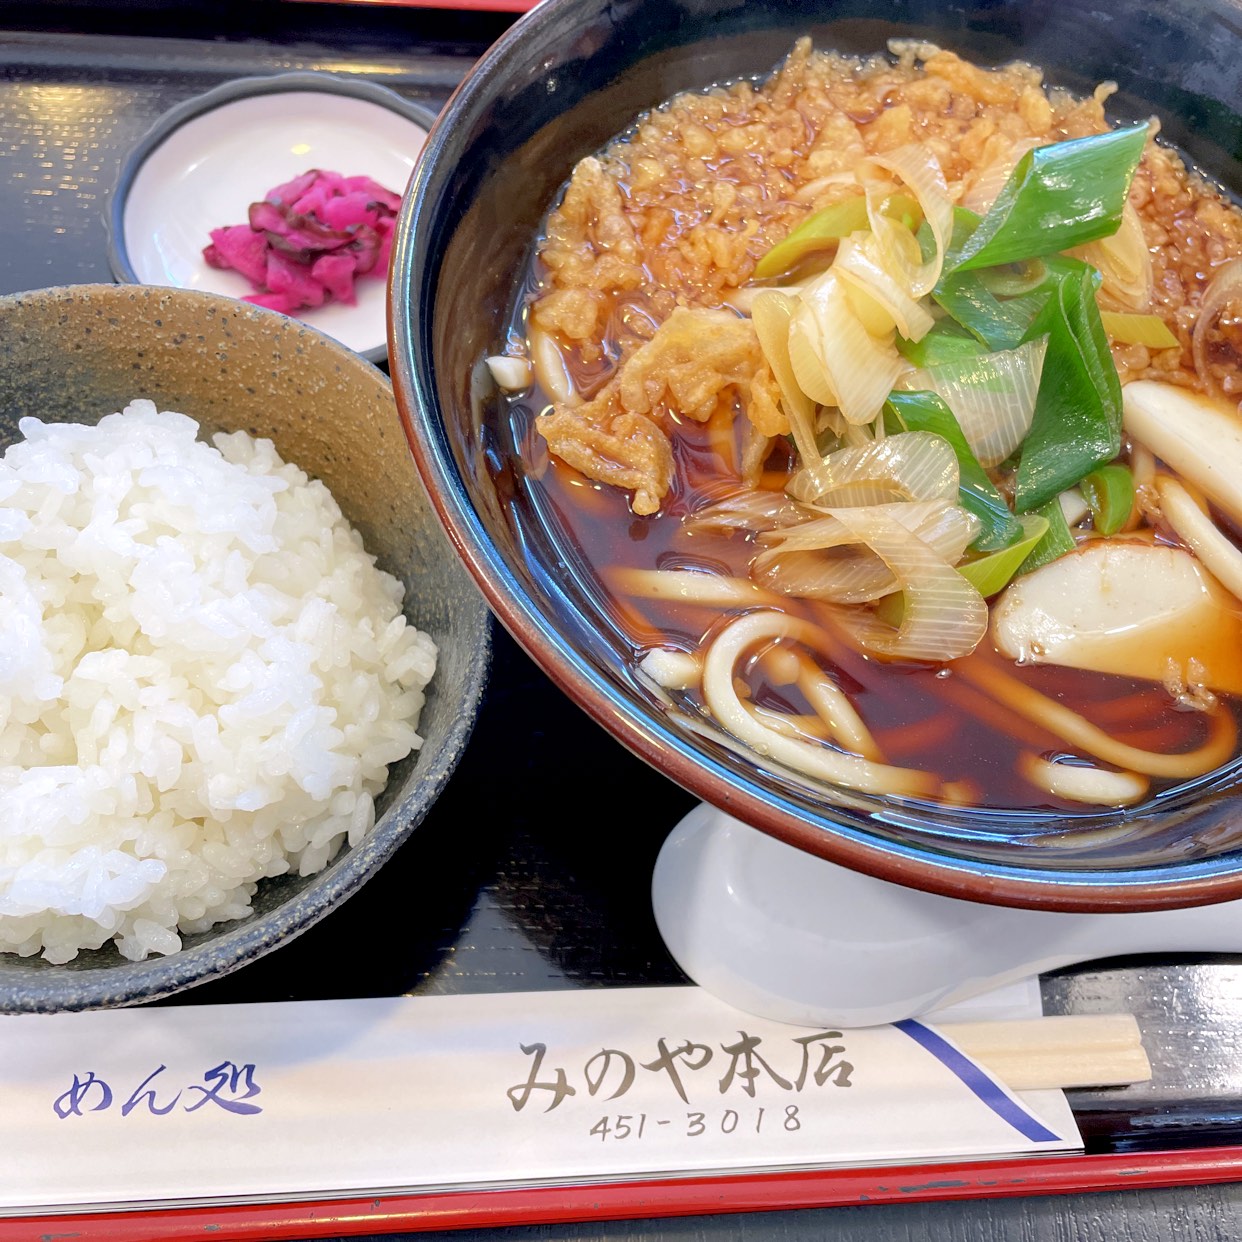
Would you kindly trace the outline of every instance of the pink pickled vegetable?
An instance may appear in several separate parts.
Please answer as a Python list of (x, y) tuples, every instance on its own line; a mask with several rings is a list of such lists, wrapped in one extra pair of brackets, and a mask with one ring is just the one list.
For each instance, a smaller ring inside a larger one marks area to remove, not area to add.
[(248, 223), (213, 229), (203, 255), (209, 267), (239, 271), (257, 291), (243, 300), (291, 314), (335, 301), (352, 306), (356, 301), (355, 282), (365, 276), (386, 277), (400, 196), (364, 176), (344, 177), (337, 173), (314, 169), (268, 191), (263, 200), (249, 204)]
[(205, 259), (212, 267), (236, 269), (256, 286), (263, 285), (266, 269), (267, 241), (263, 234), (254, 231), (247, 225), (237, 225), (213, 230), (210, 235), (212, 243), (204, 252)]
[(268, 257), (266, 277), (266, 286), (272, 293), (283, 294), (296, 301), (299, 307), (312, 308), (323, 304), (327, 291), (322, 283), (313, 277), (312, 272), (299, 264), (289, 256), (273, 251)]
[(352, 256), (336, 254), (324, 254), (315, 260), (311, 270), (312, 277), (324, 287), (332, 299), (351, 305), (356, 302), (354, 287), (355, 266)]
[[(275, 187), (264, 196), (266, 200), (274, 203), (288, 205), (295, 203), (301, 197), (315, 184), (320, 181), (322, 175), (319, 169), (312, 169), (289, 182)], [(329, 175), (335, 177), (334, 173)]]

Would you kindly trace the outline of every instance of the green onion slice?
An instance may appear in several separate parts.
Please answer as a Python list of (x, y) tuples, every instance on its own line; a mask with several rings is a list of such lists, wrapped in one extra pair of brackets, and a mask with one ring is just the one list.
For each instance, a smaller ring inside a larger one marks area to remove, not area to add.
[(957, 458), (959, 469), (959, 504), (980, 519), (982, 527), (971, 546), (982, 551), (991, 551), (1007, 547), (1020, 537), (1023, 529), (973, 454), (959, 425), (948, 405), (936, 393), (893, 391), (884, 408), (885, 429), (890, 435), (905, 431), (925, 431), (939, 436), (949, 444)]
[(1078, 485), (1092, 513), (1095, 529), (1105, 535), (1112, 535), (1121, 529), (1129, 518), (1133, 508), (1135, 497), (1133, 477), (1128, 468), (1119, 464), (1111, 464), (1094, 471), (1084, 477)]
[(997, 298), (1013, 298), (1035, 292), (1046, 285), (1048, 270), (1042, 259), (1034, 259), (1018, 264), (1009, 264), (992, 268), (980, 269), (978, 275), (985, 287)]
[(1075, 549), (1077, 545), (1067, 523), (1058, 497), (1054, 497), (1037, 511), (1037, 515), (1047, 521), (1047, 529), (1028, 556), (1020, 565), (1017, 572), (1024, 574), (1031, 572)]
[(898, 336), (896, 343), (900, 353), (916, 367), (924, 369), (953, 362), (959, 362), (979, 356), (987, 347), (951, 319), (947, 317), (938, 322), (930, 331), (917, 342)]
[(815, 252), (827, 248), (849, 234), (868, 227), (867, 206), (865, 196), (861, 193), (814, 213), (800, 224), (782, 241), (767, 251), (755, 266), (752, 279), (765, 280), (778, 276)]
[[(1072, 276), (1081, 277), (1094, 269), (1080, 260), (1066, 256), (1047, 256), (1038, 263), (1039, 281), (1022, 285), (1022, 291), (1011, 296), (998, 295), (1000, 284), (993, 278), (999, 269), (959, 272), (944, 276), (933, 293), (934, 300), (957, 322), (991, 350), (1012, 349), (1025, 339), (1031, 325), (1065, 278)], [(964, 230), (955, 236), (970, 236)]]
[(1113, 234), (1118, 229), (1132, 178), (1147, 140), (1148, 126), (1142, 124), (1038, 148), (1022, 156), (991, 208), (952, 261), (951, 271), (963, 271), (1006, 264), (1055, 253)]
[(1022, 342), (1043, 302), (1036, 293), (1005, 299), (998, 298), (976, 272), (962, 272), (944, 276), (933, 292), (933, 299), (958, 323), (967, 330), (989, 350), (1011, 350)]
[[(785, 239), (769, 249), (757, 263), (752, 276), (753, 280), (768, 280), (779, 276), (816, 252), (827, 249), (852, 233), (869, 229), (869, 218), (867, 200), (865, 194), (859, 194), (814, 213), (795, 228)], [(896, 193), (887, 197), (880, 208), (885, 216), (913, 230), (923, 218), (919, 205), (910, 195)]]
[(1060, 279), (1054, 292), (1027, 332), (1028, 341), (1047, 333), (1048, 343), (1031, 427), (1022, 447), (1016, 478), (1015, 507), (1018, 513), (1038, 509), (1099, 466), (1116, 458), (1121, 448), (1121, 389), (1094, 294), (1100, 277), (1094, 269), (1080, 263), (1080, 272), (1071, 270)]
[(1020, 520), (1020, 538), (1011, 546), (957, 566), (957, 571), (965, 577), (985, 599), (997, 594), (1019, 570), (1049, 530), (1048, 520), (1040, 514), (1024, 514)]
[(1101, 319), (1105, 330), (1110, 338), (1116, 343), (1140, 345), (1156, 349), (1177, 348), (1180, 344), (1179, 340), (1160, 316), (1153, 314), (1102, 312)]

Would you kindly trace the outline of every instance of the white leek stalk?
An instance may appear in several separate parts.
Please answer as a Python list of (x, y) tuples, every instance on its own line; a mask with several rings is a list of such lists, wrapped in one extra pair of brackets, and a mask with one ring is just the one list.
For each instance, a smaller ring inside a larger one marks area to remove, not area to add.
[[(774, 545), (757, 557), (752, 566), (752, 576), (771, 589), (790, 596), (819, 599), (841, 604), (866, 603), (897, 591), (902, 585), (885, 562), (838, 517), (828, 515), (787, 532), (776, 532), (760, 537), (763, 542)], [(961, 508), (942, 501), (898, 503), (871, 507), (863, 511), (870, 514), (881, 513), (904, 526), (947, 565), (956, 565), (978, 531), (978, 519)]]
[(876, 507), (834, 509), (831, 514), (842, 522), (886, 564), (904, 593), (904, 612), (899, 628), (890, 627), (871, 614), (854, 610), (842, 611), (841, 620), (864, 648), (889, 658), (937, 662), (953, 660), (971, 653), (986, 633), (989, 609), (978, 591), (929, 547), (889, 515)]
[(921, 340), (933, 326), (935, 321), (929, 310), (909, 293), (907, 285), (884, 266), (878, 241), (873, 234), (853, 234), (841, 241), (832, 270), (872, 300), (884, 312), (890, 326), (894, 326), (903, 337), (912, 341)]
[[(884, 154), (872, 155), (859, 171), (859, 178), (866, 192), (869, 221), (881, 264), (915, 300), (930, 294), (940, 277), (953, 226), (953, 207), (941, 168), (931, 149), (921, 144), (910, 144)], [(876, 166), (887, 171), (906, 184), (913, 194), (933, 235), (935, 247), (932, 257), (924, 263), (917, 239), (903, 223), (884, 214), (883, 205), (888, 195), (876, 182), (873, 171)]]
[(907, 365), (895, 347), (892, 331), (881, 337), (873, 336), (860, 321), (841, 279), (831, 268), (804, 287), (791, 323), (789, 345), (791, 363), (801, 389), (816, 402), (838, 406), (846, 420), (853, 424), (871, 423), (879, 414), (889, 393)]
[(1021, 443), (1031, 427), (1048, 338), (1041, 337), (1011, 350), (993, 352), (904, 374), (899, 385), (908, 390), (929, 390), (938, 394), (952, 410), (972, 451), (985, 469), (1005, 461)]
[(1104, 301), (1133, 311), (1146, 312), (1151, 305), (1154, 289), (1152, 258), (1144, 235), (1140, 218), (1134, 206), (1128, 202), (1123, 210), (1119, 228), (1115, 233), (1076, 249), (1073, 253), (1098, 269), (1102, 276), (1101, 293)]
[(700, 509), (684, 520), (688, 530), (735, 530), (754, 531), (778, 529), (796, 525), (817, 516), (815, 512), (791, 500), (782, 492), (762, 490), (749, 490), (735, 493)]
[(795, 444), (804, 460), (813, 460), (817, 455), (814, 433), (816, 404), (800, 387), (790, 360), (789, 337), (790, 325), (797, 308), (795, 300), (783, 291), (765, 290), (756, 297), (752, 309), (752, 320), (761, 349), (781, 391), (782, 406), (788, 418)]
[(929, 432), (900, 432), (861, 447), (840, 449), (794, 475), (785, 489), (795, 500), (824, 507), (836, 505), (876, 505), (898, 500), (923, 500), (950, 499), (958, 493), (960, 474), (956, 456), (946, 440)]

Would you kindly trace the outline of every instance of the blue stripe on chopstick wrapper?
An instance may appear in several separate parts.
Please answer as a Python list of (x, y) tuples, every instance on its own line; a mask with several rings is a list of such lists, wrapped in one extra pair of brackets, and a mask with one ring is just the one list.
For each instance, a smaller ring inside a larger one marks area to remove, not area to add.
[(952, 1072), (970, 1091), (994, 1112), (1030, 1141), (1037, 1142), (1056, 1141), (1061, 1137), (1050, 1130), (1032, 1114), (1008, 1095), (978, 1066), (933, 1030), (915, 1020), (905, 1020), (894, 1023), (895, 1027), (908, 1035)]

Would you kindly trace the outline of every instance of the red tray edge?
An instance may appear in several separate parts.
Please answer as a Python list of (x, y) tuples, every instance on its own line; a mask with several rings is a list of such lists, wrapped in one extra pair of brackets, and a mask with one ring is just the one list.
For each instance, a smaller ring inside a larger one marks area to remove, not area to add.
[(948, 1164), (848, 1168), (652, 1180), (602, 1184), (360, 1196), (331, 1200), (131, 1211), (101, 1211), (0, 1218), (0, 1242), (55, 1237), (110, 1239), (126, 1242), (172, 1242), (209, 1237), (215, 1242), (318, 1238), (370, 1234), (815, 1208), (901, 1201), (938, 1201), (1212, 1184), (1242, 1180), (1241, 1146), (1132, 1154), (1073, 1155), (1044, 1158), (996, 1159)]

